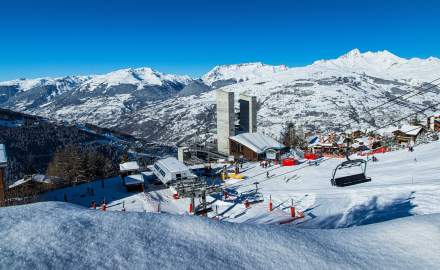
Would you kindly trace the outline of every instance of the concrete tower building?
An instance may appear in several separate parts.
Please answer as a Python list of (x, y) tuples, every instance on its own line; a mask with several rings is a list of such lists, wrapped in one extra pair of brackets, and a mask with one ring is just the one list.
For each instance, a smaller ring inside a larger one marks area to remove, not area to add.
[(240, 112), (240, 132), (247, 133), (255, 133), (257, 130), (257, 103), (256, 98), (255, 96), (241, 95), (240, 96), (239, 100)]
[(228, 155), (230, 154), (229, 137), (236, 135), (235, 134), (235, 126), (234, 97), (234, 93), (220, 90), (217, 90), (217, 98), (216, 96), (217, 104), (217, 142), (218, 152)]
[(6, 175), (7, 159), (5, 146), (2, 144), (0, 144), (0, 206), (3, 206), (5, 202), (6, 196), (5, 197), (6, 183)]

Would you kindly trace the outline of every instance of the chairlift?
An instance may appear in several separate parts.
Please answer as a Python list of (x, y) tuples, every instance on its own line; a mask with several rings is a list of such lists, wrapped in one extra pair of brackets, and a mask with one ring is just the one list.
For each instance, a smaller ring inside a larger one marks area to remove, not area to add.
[[(355, 159), (351, 160), (349, 157), (349, 142), (347, 139), (347, 146), (345, 156), (347, 160), (341, 163), (334, 169), (331, 181), (331, 184), (334, 186), (341, 187), (353, 185), (371, 181), (371, 177), (366, 177), (365, 171), (366, 173), (367, 162), (363, 159)], [(344, 169), (354, 168), (352, 167), (360, 167), (362, 173), (348, 175), (346, 176), (336, 177), (337, 172)]]

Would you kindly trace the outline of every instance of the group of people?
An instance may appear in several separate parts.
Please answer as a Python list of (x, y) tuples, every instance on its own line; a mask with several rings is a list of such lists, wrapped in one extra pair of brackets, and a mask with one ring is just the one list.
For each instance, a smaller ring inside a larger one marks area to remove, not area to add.
[(271, 165), (272, 161), (270, 160), (264, 160), (260, 161), (260, 167), (265, 168), (267, 168), (271, 166), (272, 164)]

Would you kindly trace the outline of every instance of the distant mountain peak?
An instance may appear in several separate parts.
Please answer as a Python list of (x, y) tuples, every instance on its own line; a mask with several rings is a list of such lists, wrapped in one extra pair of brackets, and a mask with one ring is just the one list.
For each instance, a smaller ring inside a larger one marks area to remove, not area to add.
[(346, 58), (357, 57), (361, 55), (361, 53), (359, 49), (356, 48), (339, 57), (340, 58)]
[(260, 78), (284, 71), (288, 69), (288, 67), (284, 65), (274, 66), (265, 64), (261, 62), (249, 62), (251, 63), (246, 63), (215, 66), (212, 70), (205, 74), (202, 78), (203, 81), (209, 85), (217, 81), (233, 80), (238, 82), (241, 81), (247, 81), (247, 80)]
[[(373, 59), (371, 58), (381, 59), (394, 62), (401, 62), (407, 60), (407, 59), (399, 57), (396, 55), (392, 53), (387, 50), (384, 50), (375, 52), (369, 51), (363, 53), (358, 49), (356, 48), (339, 57), (336, 59)], [(326, 61), (333, 61), (331, 60), (323, 60)]]

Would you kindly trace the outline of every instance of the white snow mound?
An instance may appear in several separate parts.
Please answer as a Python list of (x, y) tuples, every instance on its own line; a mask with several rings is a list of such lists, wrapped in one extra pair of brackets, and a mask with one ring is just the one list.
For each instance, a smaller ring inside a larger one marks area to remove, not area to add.
[(415, 216), (382, 223), (344, 229), (324, 230), (301, 229), (279, 226), (234, 224), (226, 222), (212, 221), (197, 217), (125, 212), (106, 212), (91, 210), (65, 203), (48, 202), (16, 207), (0, 208), (0, 264), (2, 269), (214, 269), (414, 269), (437, 269), (440, 262), (440, 215)]

